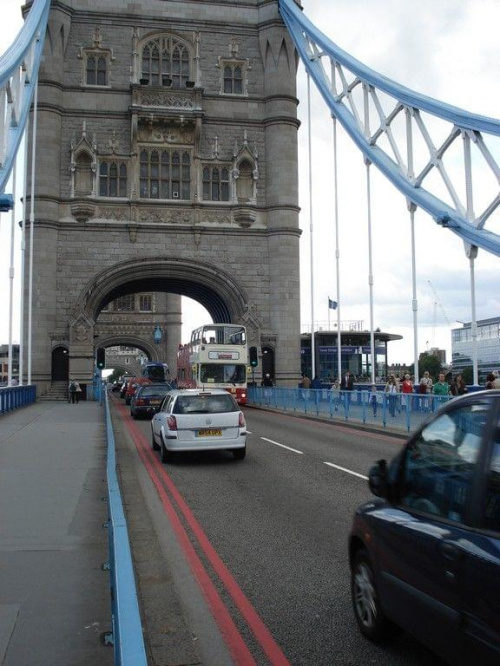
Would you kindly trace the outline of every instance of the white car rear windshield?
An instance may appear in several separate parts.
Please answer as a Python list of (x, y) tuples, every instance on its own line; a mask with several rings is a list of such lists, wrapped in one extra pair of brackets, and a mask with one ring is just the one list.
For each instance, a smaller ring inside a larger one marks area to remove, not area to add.
[(172, 410), (174, 414), (210, 413), (222, 413), (239, 411), (239, 408), (230, 394), (220, 395), (194, 395), (178, 396)]

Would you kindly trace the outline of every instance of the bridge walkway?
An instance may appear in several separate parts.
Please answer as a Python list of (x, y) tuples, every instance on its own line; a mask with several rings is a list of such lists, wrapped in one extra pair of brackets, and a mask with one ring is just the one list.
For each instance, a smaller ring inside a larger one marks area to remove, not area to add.
[(111, 629), (109, 574), (101, 568), (108, 559), (108, 535), (102, 524), (107, 522), (106, 484), (105, 475), (106, 441), (102, 407), (90, 401), (71, 406), (66, 402), (39, 402), (0, 417), (0, 504), (1, 508), (0, 551), (0, 662), (3, 666), (107, 666), (113, 664), (113, 648), (103, 644), (102, 635)]

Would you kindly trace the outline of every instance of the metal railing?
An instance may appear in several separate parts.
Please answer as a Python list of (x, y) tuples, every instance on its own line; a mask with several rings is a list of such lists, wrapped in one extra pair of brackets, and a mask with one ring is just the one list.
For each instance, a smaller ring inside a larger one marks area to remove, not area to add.
[(248, 404), (266, 407), (277, 410), (315, 416), (340, 421), (394, 428), (407, 433), (419, 427), (434, 411), (453, 397), (428, 394), (390, 394), (380, 391), (373, 393), (368, 390), (345, 391), (326, 389), (304, 389), (248, 387)]
[(107, 641), (114, 644), (114, 666), (147, 666), (147, 661), (143, 636), (128, 532), (116, 470), (116, 461), (115, 444), (109, 405), (109, 399), (106, 393), (105, 401), (107, 444), (107, 476), (109, 511), (109, 559), (112, 619), (112, 633), (107, 635)]
[(8, 387), (0, 387), (0, 414), (12, 411), (18, 408), (23, 407), (29, 404), (36, 402), (36, 386), (32, 384), (33, 385)]

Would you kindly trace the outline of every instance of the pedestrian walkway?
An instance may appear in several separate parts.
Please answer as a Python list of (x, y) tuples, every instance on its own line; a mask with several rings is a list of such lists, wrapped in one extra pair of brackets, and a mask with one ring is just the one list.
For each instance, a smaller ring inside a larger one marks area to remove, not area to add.
[(106, 443), (103, 408), (96, 402), (82, 402), (77, 405), (58, 402), (40, 402), (0, 416), (0, 663), (4, 666), (105, 666), (113, 664), (113, 648), (102, 643), (102, 634), (111, 630), (109, 574), (101, 568), (108, 559), (107, 515), (106, 490)]

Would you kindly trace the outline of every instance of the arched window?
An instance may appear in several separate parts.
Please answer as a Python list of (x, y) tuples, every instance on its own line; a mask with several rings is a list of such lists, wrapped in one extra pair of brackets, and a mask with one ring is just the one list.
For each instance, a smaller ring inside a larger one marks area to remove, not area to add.
[(170, 36), (164, 36), (151, 40), (144, 45), (142, 51), (141, 83), (145, 85), (173, 87), (178, 88), (185, 87), (190, 78), (191, 66), (191, 59), (189, 50), (186, 45)]
[(160, 150), (143, 148), (140, 153), (140, 198), (190, 200), (191, 167), (191, 156), (188, 151), (168, 150)]
[(208, 166), (203, 167), (203, 199), (210, 201), (229, 201), (229, 171), (226, 167)]

